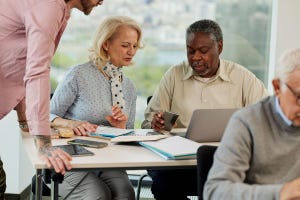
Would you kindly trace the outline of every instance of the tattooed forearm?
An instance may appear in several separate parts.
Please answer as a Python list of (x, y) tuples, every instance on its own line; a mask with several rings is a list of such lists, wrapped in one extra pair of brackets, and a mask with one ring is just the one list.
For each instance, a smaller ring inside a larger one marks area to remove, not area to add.
[(49, 151), (52, 146), (51, 139), (51, 137), (50, 136), (38, 135), (36, 136), (34, 136), (34, 140), (35, 144), (38, 149), (38, 151), (45, 154), (49, 154)]
[(37, 135), (35, 136), (34, 137), (35, 144), (37, 147), (41, 146), (45, 146), (50, 147), (51, 145), (51, 138), (50, 136), (42, 135)]

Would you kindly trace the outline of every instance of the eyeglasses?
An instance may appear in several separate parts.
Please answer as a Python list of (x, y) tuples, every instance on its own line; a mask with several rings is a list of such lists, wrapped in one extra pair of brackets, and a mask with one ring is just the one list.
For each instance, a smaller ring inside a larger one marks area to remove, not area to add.
[(299, 107), (300, 105), (300, 95), (295, 92), (286, 82), (285, 84), (287, 87), (293, 94), (296, 98), (296, 103)]

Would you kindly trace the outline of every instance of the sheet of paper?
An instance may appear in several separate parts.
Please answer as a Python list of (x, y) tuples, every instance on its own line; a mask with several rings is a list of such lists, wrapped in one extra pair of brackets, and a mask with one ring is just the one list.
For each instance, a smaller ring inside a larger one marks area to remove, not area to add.
[(121, 135), (125, 135), (127, 134), (134, 133), (134, 130), (132, 129), (122, 129), (113, 127), (103, 126), (98, 126), (96, 132), (90, 132), (89, 135), (92, 136), (100, 136), (113, 138)]

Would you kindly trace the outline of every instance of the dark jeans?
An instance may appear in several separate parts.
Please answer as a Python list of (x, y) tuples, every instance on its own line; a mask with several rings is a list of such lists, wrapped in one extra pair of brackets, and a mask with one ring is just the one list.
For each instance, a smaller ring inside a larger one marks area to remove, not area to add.
[(197, 169), (177, 169), (175, 170), (148, 170), (148, 173), (151, 177), (153, 182), (151, 189), (155, 199), (158, 200), (165, 200), (169, 199), (176, 200), (188, 200), (187, 196), (197, 196)]
[(1, 158), (0, 161), (0, 200), (3, 200), (4, 199), (4, 195), (6, 188), (6, 176), (5, 172), (3, 168), (3, 164)]

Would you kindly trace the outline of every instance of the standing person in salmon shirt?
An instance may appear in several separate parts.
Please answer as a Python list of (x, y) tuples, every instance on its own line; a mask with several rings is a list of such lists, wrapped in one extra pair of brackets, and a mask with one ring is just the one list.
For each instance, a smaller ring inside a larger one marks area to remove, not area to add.
[[(29, 131), (34, 137), (35, 144), (41, 159), (45, 161), (48, 167), (53, 167), (57, 173), (65, 174), (66, 170), (70, 170), (72, 167), (70, 163), (71, 158), (70, 155), (63, 151), (52, 147), (50, 135), (49, 107), (50, 95), (50, 64), (63, 32), (67, 24), (70, 14), (71, 9), (76, 8), (87, 15), (91, 12), (93, 8), (103, 3), (103, 0), (25, 0), (0, 0), (0, 97), (0, 120), (4, 117), (12, 110), (16, 110), (18, 114), (19, 126), (24, 131)], [(0, 200), (4, 199), (4, 194), (6, 187), (6, 176), (3, 168), (3, 164), (0, 157)]]

